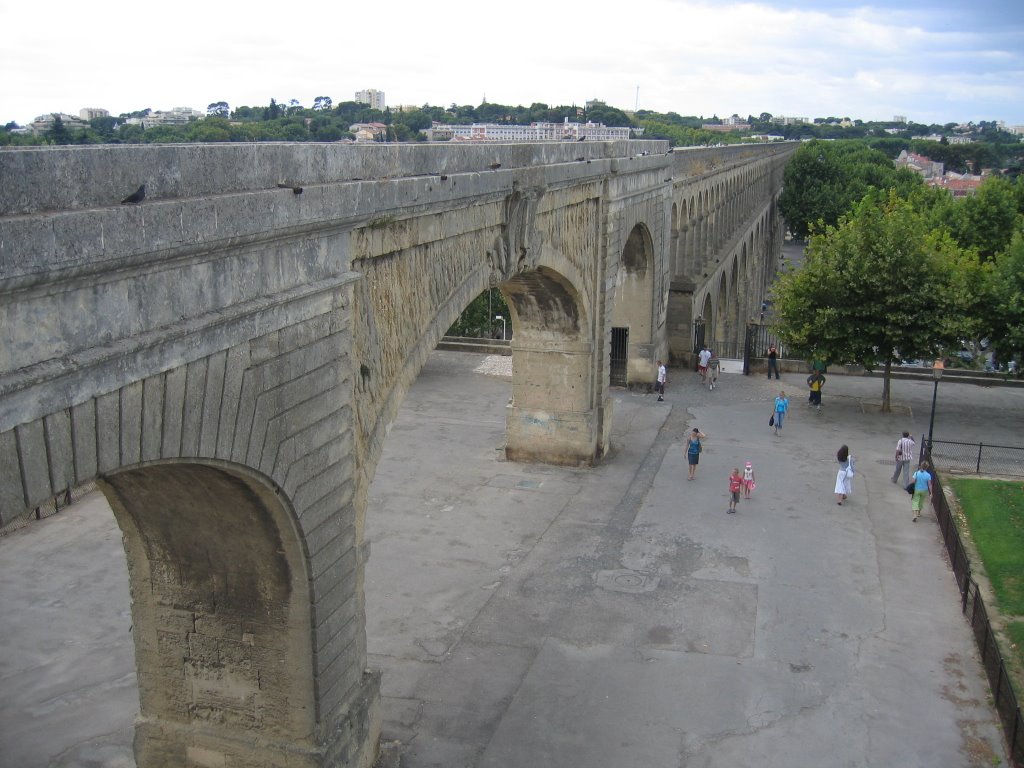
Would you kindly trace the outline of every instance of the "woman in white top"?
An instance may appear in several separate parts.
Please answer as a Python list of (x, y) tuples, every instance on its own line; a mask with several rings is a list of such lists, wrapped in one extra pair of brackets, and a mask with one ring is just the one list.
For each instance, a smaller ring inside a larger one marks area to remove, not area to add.
[(848, 446), (843, 444), (837, 453), (837, 460), (839, 463), (839, 468), (837, 473), (834, 492), (837, 498), (837, 504), (840, 505), (852, 494), (852, 479), (854, 475), (854, 459), (850, 454)]

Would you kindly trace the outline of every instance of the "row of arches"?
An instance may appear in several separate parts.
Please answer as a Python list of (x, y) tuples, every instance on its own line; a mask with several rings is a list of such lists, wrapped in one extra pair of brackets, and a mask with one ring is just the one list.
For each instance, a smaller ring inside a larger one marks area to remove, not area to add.
[[(508, 301), (514, 331), (512, 401), (507, 411), (506, 454), (510, 459), (572, 464), (594, 463), (606, 450), (610, 426), (608, 336), (616, 328), (627, 330), (626, 380), (650, 381), (654, 358), (665, 353), (667, 299), (672, 281), (690, 279), (689, 302), (704, 301), (722, 339), (733, 336), (755, 296), (763, 295), (774, 208), (748, 227), (768, 187), (767, 165), (751, 163), (680, 187), (666, 228), (666, 189), (659, 184), (632, 197), (608, 195), (608, 179), (581, 191), (538, 187), (467, 207), (464, 200), (425, 215), (418, 209), (377, 218), (339, 234), (338, 223), (292, 240), (265, 233), (268, 243), (247, 242), (240, 257), (251, 271), (270, 270), (268, 253), (278, 254), (283, 277), (312, 254), (329, 253), (322, 280), (279, 286), (245, 306), (202, 306), (212, 330), (194, 324), (164, 339), (154, 327), (149, 347), (119, 358), (102, 392), (83, 377), (73, 383), (87, 394), (0, 433), (0, 442), (16, 503), (33, 502), (97, 477), (125, 534), (132, 593), (141, 707), (135, 746), (139, 765), (255, 763), (251, 745), (260, 744), (263, 765), (359, 764), (376, 744), (378, 683), (366, 671), (363, 535), (369, 483), (394, 416), (424, 361), (458, 313), (487, 285), (499, 286)], [(194, 255), (223, 270), (222, 253), (215, 248)], [(702, 272), (720, 252), (729, 256), (710, 280)], [(136, 280), (169, 291), (156, 273), (145, 271)], [(143, 301), (149, 293), (125, 290), (128, 301)]]
[(673, 358), (682, 358), (694, 350), (695, 324), (702, 325), (703, 340), (714, 345), (720, 357), (739, 357), (746, 321), (758, 315), (775, 271), (775, 261), (781, 248), (781, 226), (776, 205), (778, 162), (771, 159), (757, 162), (699, 183), (682, 199), (673, 201), (672, 216), (671, 268), (674, 316), (668, 333)]

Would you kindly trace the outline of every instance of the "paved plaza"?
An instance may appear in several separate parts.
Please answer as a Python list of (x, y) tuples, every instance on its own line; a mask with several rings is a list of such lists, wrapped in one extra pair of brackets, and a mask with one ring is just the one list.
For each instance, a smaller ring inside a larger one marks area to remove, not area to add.
[[(904, 428), (919, 436), (927, 429), (933, 389), (931, 381), (894, 381), (895, 413), (878, 413), (882, 380), (829, 375), (821, 413), (807, 409), (804, 375), (783, 373), (782, 382), (725, 373), (714, 392), (699, 387), (695, 373), (671, 368), (665, 403), (642, 393), (614, 391), (613, 450), (600, 467), (579, 469), (508, 463), (501, 454), (510, 383), (497, 358), (436, 351), (420, 375), (388, 437), (368, 507), (367, 628), (370, 665), (383, 668), (384, 741), (406, 768), (630, 768), (979, 767), (1007, 764), (1002, 736), (933, 515), (911, 524), (909, 495), (891, 482), (893, 446)], [(0, 538), (0, 767), (129, 768), (137, 702), (126, 569), (118, 529), (102, 497), (94, 493), (73, 508)], [(1024, 390), (940, 383), (934, 437), (1019, 444), (1024, 425)], [(758, 477), (754, 497), (727, 516), (727, 475), (749, 459)], [(858, 467), (852, 497), (843, 507), (834, 503), (835, 450), (848, 443)], [(693, 425), (708, 434), (695, 482), (687, 482), (683, 439)], [(792, 411), (779, 437), (768, 426), (772, 400), (782, 387), (792, 395)]]

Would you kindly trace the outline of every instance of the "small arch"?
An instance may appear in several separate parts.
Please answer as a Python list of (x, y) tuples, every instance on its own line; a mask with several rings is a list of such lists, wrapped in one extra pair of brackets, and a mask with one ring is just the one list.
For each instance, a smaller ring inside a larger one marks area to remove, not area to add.
[(653, 346), (654, 310), (654, 250), (650, 233), (644, 224), (638, 223), (631, 229), (623, 247), (616, 281), (612, 311), (612, 328), (626, 329), (628, 338), (625, 355), (609, 362), (610, 372), (613, 364), (625, 368), (621, 372), (617, 366), (611, 376), (620, 380), (618, 374), (624, 374), (625, 383), (649, 382), (653, 372), (652, 364), (658, 352)]

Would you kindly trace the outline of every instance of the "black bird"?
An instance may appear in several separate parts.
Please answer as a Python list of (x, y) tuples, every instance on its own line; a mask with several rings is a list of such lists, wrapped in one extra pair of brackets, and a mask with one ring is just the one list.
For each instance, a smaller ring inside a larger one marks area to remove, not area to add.
[(585, 160), (586, 160), (586, 158), (582, 156), (580, 157), (575, 158), (576, 162), (581, 162)]
[(585, 135), (580, 137), (576, 140), (578, 142), (582, 142), (586, 140), (586, 136)]
[(295, 195), (302, 194), (303, 190), (302, 186), (293, 185), (285, 183), (278, 183), (276, 187), (287, 189), (291, 189)]
[(135, 192), (124, 198), (121, 202), (121, 204), (136, 204), (141, 202), (145, 199), (146, 193), (146, 187), (143, 183)]
[(491, 170), (496, 170), (501, 167), (501, 163), (499, 162), (495, 162), (497, 163), (493, 163), (488, 166)]
[(448, 179), (448, 176), (446, 175), (441, 175), (440, 178), (441, 181), (444, 181)]

